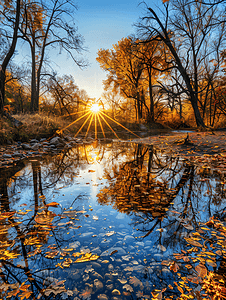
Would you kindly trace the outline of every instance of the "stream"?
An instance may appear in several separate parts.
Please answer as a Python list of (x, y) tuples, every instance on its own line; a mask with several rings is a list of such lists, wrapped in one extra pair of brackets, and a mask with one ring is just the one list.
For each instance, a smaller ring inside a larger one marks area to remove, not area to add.
[(225, 236), (219, 228), (211, 225), (210, 220), (218, 219), (221, 226), (226, 226), (226, 157), (218, 155), (212, 156), (186, 158), (156, 150), (154, 146), (149, 146), (127, 142), (114, 141), (106, 143), (83, 144), (55, 155), (42, 158), (32, 158), (19, 162), (13, 167), (0, 169), (0, 273), (0, 299), (89, 299), (93, 300), (122, 299), (164, 299), (178, 299), (182, 293), (193, 295), (202, 294), (203, 281), (209, 271), (219, 274), (225, 264), (226, 250)]

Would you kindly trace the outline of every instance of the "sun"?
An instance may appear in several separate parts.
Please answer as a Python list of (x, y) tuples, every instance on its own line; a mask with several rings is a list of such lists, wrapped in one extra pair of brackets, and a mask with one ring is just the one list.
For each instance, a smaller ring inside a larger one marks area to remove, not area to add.
[(93, 104), (90, 108), (90, 110), (94, 113), (98, 113), (100, 111), (100, 107), (99, 104), (95, 104), (97, 103)]
[(58, 131), (61, 132), (70, 126), (76, 123), (82, 119), (83, 119), (83, 123), (82, 124), (75, 135), (75, 137), (81, 132), (85, 125), (86, 125), (86, 129), (85, 138), (86, 138), (90, 129), (92, 124), (94, 123), (95, 133), (95, 140), (97, 140), (98, 134), (98, 123), (104, 137), (105, 138), (106, 138), (103, 124), (106, 124), (109, 129), (113, 132), (115, 136), (119, 139), (118, 135), (117, 134), (113, 129), (109, 123), (109, 120), (120, 126), (137, 137), (139, 138), (139, 136), (134, 133), (118, 122), (110, 117), (109, 115), (104, 112), (104, 108), (98, 103), (94, 103), (91, 105), (90, 103), (86, 108), (86, 109), (80, 112), (76, 112), (76, 114), (80, 113), (83, 114), (74, 121), (65, 127)]

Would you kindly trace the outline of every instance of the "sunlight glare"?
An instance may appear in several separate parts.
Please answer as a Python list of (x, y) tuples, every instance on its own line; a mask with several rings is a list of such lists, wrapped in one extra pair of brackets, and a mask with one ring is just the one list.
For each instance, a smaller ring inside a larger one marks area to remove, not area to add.
[(100, 111), (100, 107), (99, 104), (93, 104), (90, 109), (93, 113), (98, 113)]

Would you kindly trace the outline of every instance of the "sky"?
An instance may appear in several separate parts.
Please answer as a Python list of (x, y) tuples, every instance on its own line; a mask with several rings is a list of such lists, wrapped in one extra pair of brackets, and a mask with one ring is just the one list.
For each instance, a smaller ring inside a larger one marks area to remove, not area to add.
[[(75, 22), (78, 27), (78, 32), (83, 36), (85, 41), (84, 46), (89, 49), (83, 55), (88, 61), (89, 65), (86, 69), (80, 70), (73, 62), (60, 54), (56, 69), (61, 74), (72, 74), (79, 89), (84, 89), (88, 93), (89, 97), (99, 99), (104, 90), (103, 89), (102, 81), (106, 78), (106, 73), (100, 69), (98, 62), (96, 60), (98, 50), (102, 48), (105, 49), (111, 49), (113, 44), (115, 44), (123, 38), (135, 33), (134, 23), (138, 21), (139, 17), (143, 15), (144, 11), (144, 5), (138, 5), (142, 0), (115, 0), (111, 1), (103, 0), (77, 0), (78, 10), (75, 16)], [(151, 0), (146, 3), (154, 8), (163, 1), (159, 0)]]

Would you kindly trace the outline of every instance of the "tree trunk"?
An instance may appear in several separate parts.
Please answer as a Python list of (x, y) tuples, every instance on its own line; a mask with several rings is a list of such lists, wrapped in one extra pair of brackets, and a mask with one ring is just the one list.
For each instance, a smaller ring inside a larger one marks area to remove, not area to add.
[(141, 105), (140, 100), (140, 96), (138, 91), (137, 93), (136, 101), (137, 103), (137, 109), (138, 123), (139, 121), (139, 124), (142, 117), (141, 107), (140, 103)]
[(190, 79), (177, 54), (171, 42), (168, 37), (168, 33), (165, 42), (174, 57), (179, 71), (184, 80), (187, 87), (190, 98), (191, 105), (192, 105), (195, 117), (197, 126), (205, 127), (205, 125), (201, 116), (198, 106), (198, 99), (196, 94), (193, 89), (191, 84)]
[(193, 108), (195, 116), (197, 126), (205, 127), (205, 125), (201, 116), (198, 106), (198, 100), (197, 93), (194, 91), (188, 74), (183, 66), (181, 61), (169, 37), (168, 31), (166, 29), (152, 8), (148, 8), (150, 12), (151, 12), (163, 31), (164, 35), (160, 34), (158, 35), (168, 48), (173, 56), (175, 60), (178, 69), (186, 85), (188, 91), (189, 99)]
[(3, 115), (4, 113), (4, 107), (5, 89), (5, 80), (6, 76), (5, 74), (7, 66), (10, 60), (14, 53), (16, 46), (18, 34), (19, 22), (20, 16), (20, 12), (21, 0), (17, 0), (16, 5), (16, 14), (14, 30), (13, 35), (12, 43), (7, 54), (6, 55), (0, 68), (0, 114)]
[(3, 115), (4, 109), (4, 105), (5, 89), (5, 70), (4, 72), (1, 68), (0, 70), (0, 111), (1, 115)]
[(32, 44), (33, 44), (31, 48), (32, 66), (31, 86), (31, 95), (30, 112), (34, 113), (33, 112), (35, 111), (36, 93), (36, 66), (35, 49), (35, 38), (33, 35), (32, 39), (33, 38)]
[(153, 123), (154, 123), (154, 106), (153, 91), (152, 80), (151, 71), (151, 67), (148, 67), (149, 83), (149, 89), (150, 105), (150, 122)]

